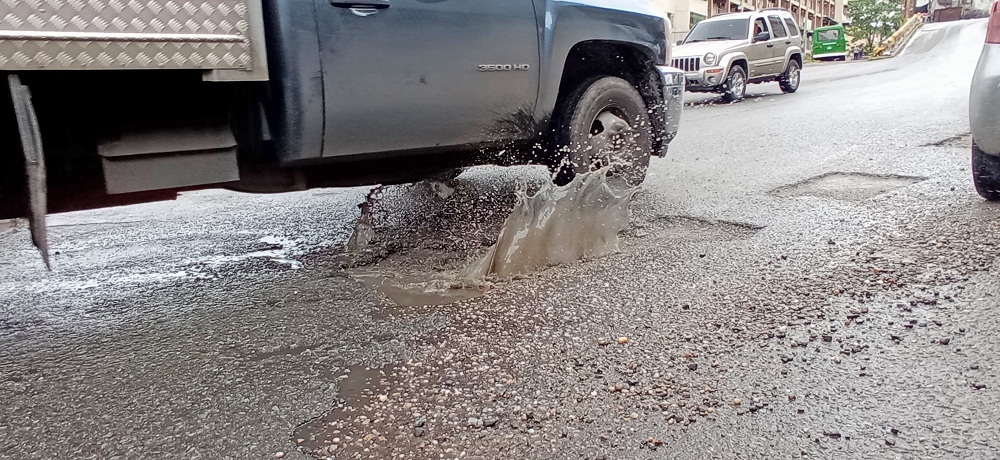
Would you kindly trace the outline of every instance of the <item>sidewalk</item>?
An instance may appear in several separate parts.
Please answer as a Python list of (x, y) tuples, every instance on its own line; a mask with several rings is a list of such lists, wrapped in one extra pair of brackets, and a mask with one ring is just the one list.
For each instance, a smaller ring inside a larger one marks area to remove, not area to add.
[(865, 62), (873, 60), (877, 60), (882, 58), (871, 58), (866, 56), (859, 60), (849, 59), (842, 61), (822, 61), (808, 60), (804, 62), (804, 66), (820, 66), (840, 64), (845, 64)]

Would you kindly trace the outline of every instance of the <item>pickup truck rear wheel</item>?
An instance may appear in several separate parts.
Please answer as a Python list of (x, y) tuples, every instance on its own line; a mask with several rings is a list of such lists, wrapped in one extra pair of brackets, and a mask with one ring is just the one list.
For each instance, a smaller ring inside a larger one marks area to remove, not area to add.
[(972, 169), (973, 183), (979, 195), (989, 201), (1000, 201), (1000, 157), (987, 154), (978, 148), (973, 140), (972, 151)]
[(556, 153), (550, 166), (556, 185), (566, 185), (577, 175), (607, 167), (609, 176), (621, 178), (628, 185), (637, 186), (645, 179), (652, 149), (651, 126), (644, 101), (636, 89), (624, 79), (613, 77), (598, 77), (583, 82), (567, 96), (562, 106), (561, 114), (557, 118), (554, 147)]
[(723, 99), (727, 102), (735, 102), (744, 99), (746, 88), (746, 74), (742, 67), (738, 65), (733, 65), (730, 70), (726, 80), (723, 85)]

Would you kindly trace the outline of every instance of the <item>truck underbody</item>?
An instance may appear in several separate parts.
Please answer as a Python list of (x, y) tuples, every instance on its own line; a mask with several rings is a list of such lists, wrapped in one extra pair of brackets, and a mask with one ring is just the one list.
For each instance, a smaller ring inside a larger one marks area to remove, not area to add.
[[(666, 117), (665, 92), (679, 105), (683, 82), (667, 90), (658, 66), (668, 61), (667, 50), (644, 47), (628, 40), (666, 41), (649, 36), (647, 23), (622, 40), (586, 40), (549, 38), (565, 50), (554, 50), (553, 75), (536, 70), (532, 85), (499, 72), (473, 73), (454, 81), (476, 91), (499, 83), (510, 93), (533, 103), (492, 110), (485, 121), (483, 106), (477, 109), (484, 124), (466, 129), (484, 130), (465, 137), (474, 140), (352, 153), (331, 149), (331, 133), (343, 133), (332, 124), (324, 71), (316, 35), (303, 35), (300, 24), (313, 8), (278, 0), (220, 0), (201, 8), (185, 1), (168, 15), (133, 9), (111, 8), (104, 0), (94, 0), (77, 16), (38, 22), (34, 4), (17, 4), (18, 28), (0, 24), (0, 72), (11, 77), (10, 88), (0, 88), (0, 188), (0, 219), (32, 216), (37, 245), (44, 250), (44, 214), (172, 199), (181, 191), (213, 187), (256, 193), (277, 193), (318, 187), (411, 182), (476, 164), (552, 164), (552, 120), (567, 93), (594, 76), (621, 77), (638, 90), (649, 110), (652, 132), (654, 153), (662, 155), (676, 130), (677, 120)], [(579, 21), (608, 22), (607, 10), (601, 9), (591, 18), (580, 16)], [(74, 24), (80, 32), (66, 32), (60, 23)], [(456, 108), (471, 102), (455, 93)], [(430, 87), (421, 73), (419, 89)], [(419, 137), (419, 128), (409, 127), (411, 134)], [(109, 24), (122, 32), (108, 33)], [(528, 10), (531, 19), (541, 11)], [(592, 29), (572, 28), (578, 34)], [(537, 51), (537, 44), (521, 47)], [(622, 28), (607, 33), (622, 35)], [(455, 91), (447, 86), (434, 91)], [(521, 87), (532, 88), (530, 97)]]

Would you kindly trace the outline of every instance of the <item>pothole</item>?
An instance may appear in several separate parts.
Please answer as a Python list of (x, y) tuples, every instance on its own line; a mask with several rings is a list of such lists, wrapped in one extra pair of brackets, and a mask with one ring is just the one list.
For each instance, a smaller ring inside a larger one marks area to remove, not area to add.
[(347, 273), (369, 288), (380, 292), (395, 304), (406, 307), (436, 305), (444, 305), (482, 295), (489, 284), (482, 280), (465, 280), (457, 276), (470, 262), (469, 255), (463, 252), (439, 250), (413, 249), (388, 255), (374, 264), (350, 269)]
[(862, 173), (854, 173), (834, 172), (817, 176), (795, 184), (785, 186), (772, 190), (771, 194), (784, 197), (810, 196), (852, 201), (862, 201), (907, 186), (926, 180), (925, 177), (894, 175), (881, 175)]
[(651, 231), (660, 236), (674, 240), (694, 241), (717, 240), (731, 240), (746, 239), (751, 237), (765, 227), (749, 223), (709, 219), (682, 215), (669, 215), (655, 218), (643, 225), (636, 225), (633, 231), (636, 235), (640, 236)]
[(970, 148), (972, 143), (972, 135), (971, 132), (968, 133), (957, 135), (934, 142), (923, 144), (922, 147), (934, 147), (957, 148), (961, 148), (963, 149)]

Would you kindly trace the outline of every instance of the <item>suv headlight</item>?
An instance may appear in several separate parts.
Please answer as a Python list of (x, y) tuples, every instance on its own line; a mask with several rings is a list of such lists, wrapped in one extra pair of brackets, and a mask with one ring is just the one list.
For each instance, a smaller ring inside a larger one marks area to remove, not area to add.
[(717, 57), (716, 54), (709, 52), (703, 58), (704, 63), (707, 65), (715, 65), (717, 61)]

